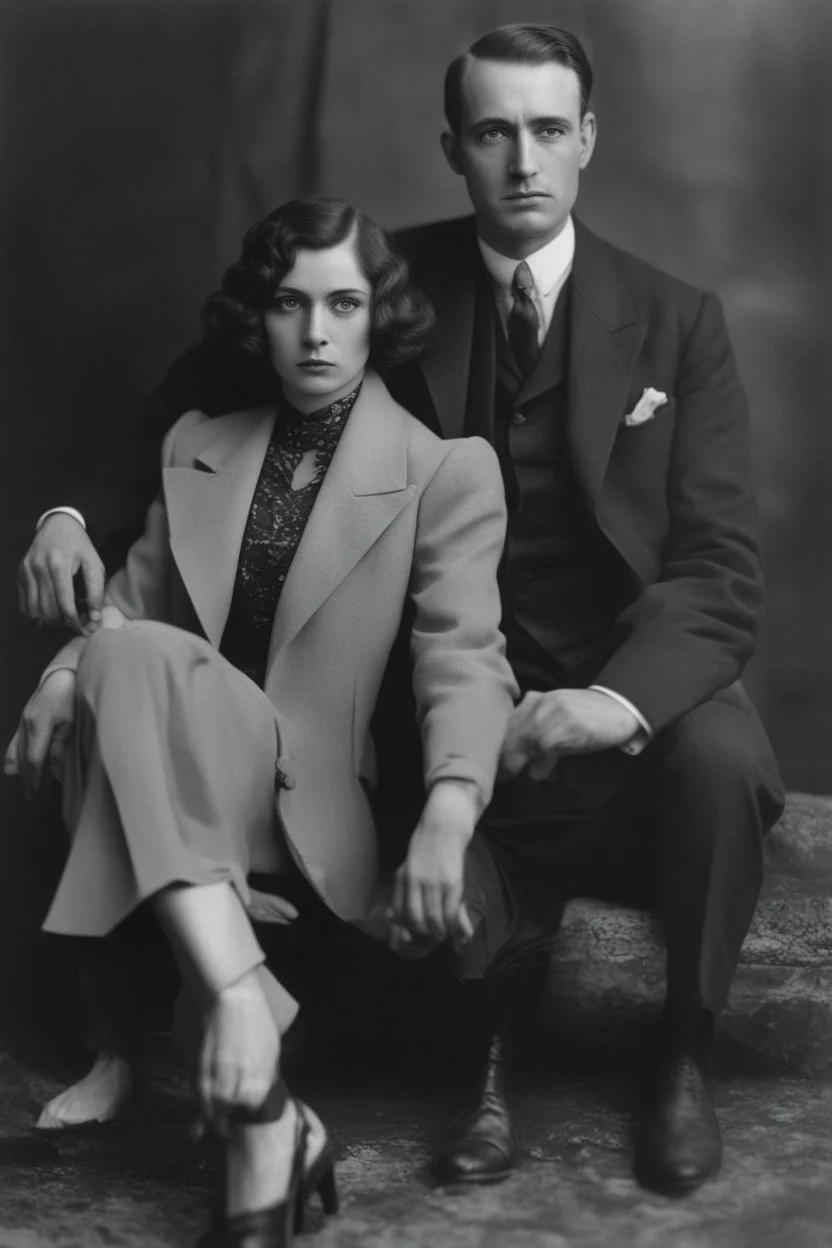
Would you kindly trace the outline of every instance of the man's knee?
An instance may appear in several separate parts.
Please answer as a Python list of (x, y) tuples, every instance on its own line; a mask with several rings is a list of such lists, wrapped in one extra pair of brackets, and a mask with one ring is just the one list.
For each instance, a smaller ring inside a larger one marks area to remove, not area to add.
[(773, 822), (782, 807), (783, 795), (775, 757), (762, 725), (751, 704), (712, 699), (694, 709), (664, 731), (659, 741), (661, 766), (664, 777), (690, 794), (713, 795), (715, 791), (753, 795), (764, 803)]

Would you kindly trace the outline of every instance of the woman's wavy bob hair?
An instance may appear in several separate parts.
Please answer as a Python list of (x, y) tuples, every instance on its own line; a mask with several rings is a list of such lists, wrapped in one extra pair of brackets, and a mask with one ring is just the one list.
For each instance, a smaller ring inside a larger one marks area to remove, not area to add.
[(384, 231), (361, 211), (335, 198), (313, 197), (289, 201), (246, 231), (241, 258), (224, 273), (220, 289), (208, 298), (201, 313), (206, 339), (246, 357), (254, 364), (270, 367), (263, 318), (287, 272), (293, 267), (298, 251), (329, 249), (353, 237), (359, 263), (372, 290), (372, 319), (369, 364), (382, 370), (406, 363), (418, 355), (431, 334), (435, 320), (432, 305), (422, 293), (410, 284), (408, 265)]

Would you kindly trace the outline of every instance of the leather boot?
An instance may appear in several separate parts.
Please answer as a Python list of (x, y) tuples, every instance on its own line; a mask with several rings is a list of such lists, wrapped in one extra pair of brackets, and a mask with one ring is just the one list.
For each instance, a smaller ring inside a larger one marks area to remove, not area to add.
[(519, 1161), (520, 1151), (508, 1102), (508, 1084), (511, 1067), (507, 1038), (499, 1032), (492, 1035), (481, 1080), (476, 1105), (451, 1120), (433, 1154), (430, 1165), (434, 1178), (441, 1184), (459, 1183), (476, 1184), (496, 1183), (507, 1177)]
[(486, 1184), (502, 1181), (518, 1165), (521, 1153), (518, 1136), (512, 1117), (509, 1095), (509, 1086), (513, 1063), (513, 1038), (518, 1024), (537, 1002), (548, 972), (548, 944), (536, 944), (514, 954), (512, 960), (491, 969), (483, 980), (470, 982), (464, 990), (468, 995), (464, 1002), (467, 1018), (474, 1018), (480, 1042), (485, 1041), (486, 1054), (472, 1106), (451, 1120), (432, 1154), (430, 1168), (438, 1183)]
[(711, 1049), (712, 1019), (708, 1016), (698, 1018), (691, 1027), (676, 1032), (675, 1039), (665, 1040), (659, 1063), (647, 1125), (642, 1177), (645, 1185), (669, 1195), (683, 1195), (695, 1189), (719, 1170), (722, 1158), (721, 1132), (707, 1085)]

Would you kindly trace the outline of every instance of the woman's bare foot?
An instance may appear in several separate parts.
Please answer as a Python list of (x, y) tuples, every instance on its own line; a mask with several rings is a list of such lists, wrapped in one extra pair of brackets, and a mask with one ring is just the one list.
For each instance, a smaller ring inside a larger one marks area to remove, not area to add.
[(43, 1109), (36, 1125), (39, 1130), (60, 1130), (89, 1123), (103, 1123), (114, 1119), (123, 1111), (131, 1096), (134, 1084), (133, 1066), (125, 1059), (117, 1056), (98, 1056), (90, 1072), (85, 1077), (50, 1100)]
[[(230, 1217), (243, 1213), (253, 1213), (282, 1202), (286, 1197), (293, 1170), (295, 1142), (297, 1138), (299, 1103), (290, 1099), (280, 1119), (276, 1122), (257, 1124), (235, 1124), (228, 1130), (226, 1150), (226, 1214)], [(309, 1126), (303, 1167), (308, 1170), (320, 1155), (326, 1143), (326, 1132), (319, 1118), (305, 1105), (302, 1110)]]

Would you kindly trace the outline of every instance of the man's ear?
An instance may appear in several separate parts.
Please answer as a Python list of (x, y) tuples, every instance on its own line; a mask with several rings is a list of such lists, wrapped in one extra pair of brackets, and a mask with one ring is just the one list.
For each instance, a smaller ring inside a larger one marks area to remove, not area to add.
[(597, 125), (595, 115), (588, 111), (583, 116), (580, 127), (581, 143), (581, 151), (579, 167), (582, 171), (588, 166), (594, 150), (597, 134)]
[(447, 161), (453, 172), (462, 176), (464, 172), (460, 156), (458, 140), (455, 135), (449, 131), (444, 131), (441, 136), (441, 144)]

